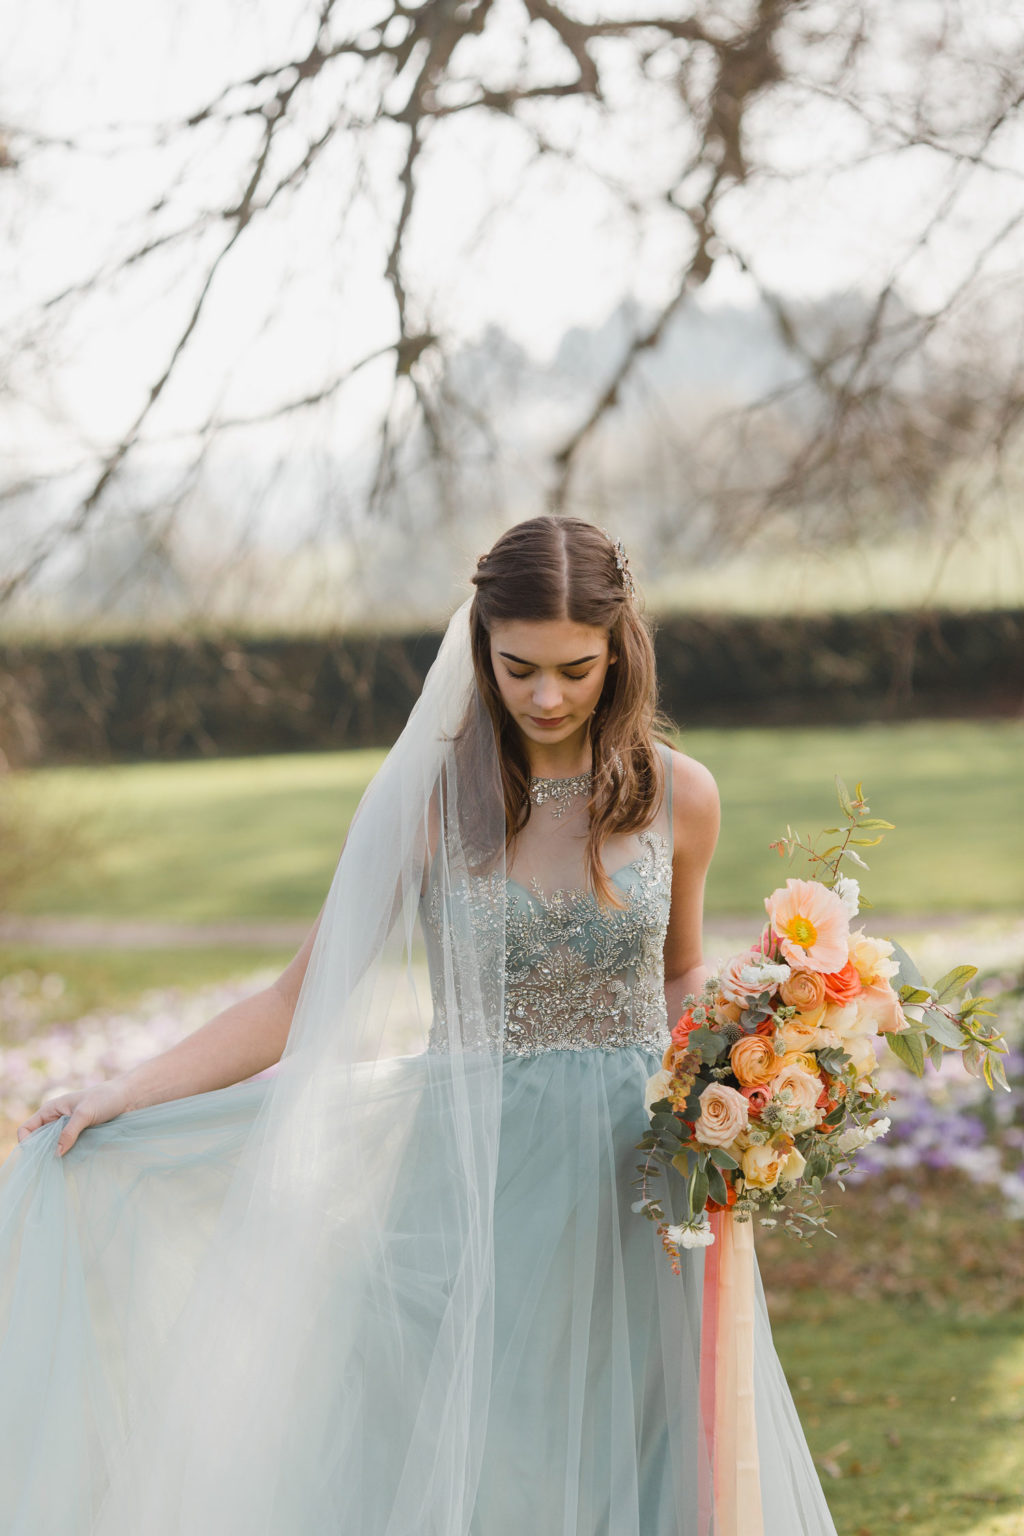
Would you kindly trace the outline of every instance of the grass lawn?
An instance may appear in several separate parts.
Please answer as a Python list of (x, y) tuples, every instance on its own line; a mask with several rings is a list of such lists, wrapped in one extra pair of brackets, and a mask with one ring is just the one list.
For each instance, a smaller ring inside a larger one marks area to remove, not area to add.
[[(199, 947), (148, 949), (54, 949), (13, 944), (0, 946), (0, 978), (16, 978), (20, 973), (31, 972), (41, 978), (58, 976), (63, 984), (38, 1011), (39, 1028), (71, 1021), (96, 1010), (128, 1008), (144, 991), (175, 987), (191, 990), (209, 984), (246, 978), (267, 967), (283, 968), (293, 954), (291, 950), (272, 948)], [(0, 1011), (0, 1048), (5, 1042), (2, 1009)]]
[(836, 1234), (802, 1248), (780, 1231), (756, 1240), (775, 1338), (841, 1536), (1023, 1536), (1024, 1513), (1024, 1223), (1004, 1216), (997, 1193), (973, 1185), (956, 1172), (923, 1170), (920, 1175), (891, 1174), (831, 1196), (838, 1203), (831, 1224)]
[[(822, 729), (695, 730), (682, 737), (684, 748), (709, 765), (718, 777), (723, 803), (723, 833), (710, 876), (707, 902), (709, 913), (758, 912), (763, 897), (787, 872), (767, 846), (790, 823), (807, 833), (834, 820), (833, 774), (864, 781), (874, 813), (896, 823), (898, 830), (870, 854), (872, 898), (886, 912), (1006, 910), (1024, 904), (1024, 821), (1020, 813), (1020, 787), (1024, 780), (1024, 724), (1003, 722), (929, 722)], [(361, 751), (186, 763), (42, 770), (18, 776), (28, 808), (81, 828), (87, 847), (75, 863), (42, 876), (16, 904), (23, 913), (159, 918), (190, 923), (235, 918), (300, 918), (315, 915), (331, 877), (340, 844), (360, 794), (383, 754)]]

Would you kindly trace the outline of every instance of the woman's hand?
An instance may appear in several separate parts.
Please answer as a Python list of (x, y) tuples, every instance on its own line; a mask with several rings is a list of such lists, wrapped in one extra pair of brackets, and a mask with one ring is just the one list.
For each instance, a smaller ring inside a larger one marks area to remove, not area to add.
[(89, 1126), (108, 1122), (130, 1108), (127, 1089), (119, 1080), (115, 1079), (86, 1089), (62, 1094), (43, 1104), (37, 1112), (18, 1127), (17, 1136), (20, 1143), (41, 1126), (60, 1117), (67, 1117), (67, 1122), (60, 1134), (57, 1144), (58, 1155), (63, 1155), (73, 1146), (82, 1130)]

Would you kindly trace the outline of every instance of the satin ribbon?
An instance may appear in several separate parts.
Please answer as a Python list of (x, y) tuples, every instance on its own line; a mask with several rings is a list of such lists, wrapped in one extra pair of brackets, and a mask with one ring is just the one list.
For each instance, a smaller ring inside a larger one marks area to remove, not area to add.
[(763, 1536), (764, 1530), (760, 1485), (754, 1390), (754, 1247), (752, 1222), (737, 1222), (727, 1210), (709, 1215), (715, 1242), (705, 1250), (701, 1350), (701, 1413), (706, 1449), (700, 1498), (702, 1531), (713, 1532), (713, 1536)]

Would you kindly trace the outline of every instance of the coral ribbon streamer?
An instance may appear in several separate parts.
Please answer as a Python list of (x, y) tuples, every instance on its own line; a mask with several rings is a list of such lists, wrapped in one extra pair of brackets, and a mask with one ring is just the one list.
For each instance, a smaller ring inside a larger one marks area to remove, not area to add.
[[(729, 1211), (711, 1213), (710, 1219), (715, 1241), (705, 1252), (701, 1353), (701, 1413), (709, 1461), (701, 1494), (702, 1530), (713, 1530), (715, 1536), (764, 1536), (754, 1396), (754, 1254), (752, 1222), (736, 1222)], [(710, 1519), (712, 1488), (714, 1516)]]

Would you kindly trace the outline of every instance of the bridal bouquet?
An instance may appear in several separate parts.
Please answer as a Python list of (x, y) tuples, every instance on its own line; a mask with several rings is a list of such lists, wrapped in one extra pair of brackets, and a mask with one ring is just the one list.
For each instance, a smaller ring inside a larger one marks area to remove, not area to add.
[[(890, 1097), (875, 1082), (882, 1041), (918, 1076), (952, 1049), (991, 1086), (1008, 1087), (1001, 1060), (1006, 1043), (991, 1023), (988, 1002), (967, 990), (977, 968), (960, 964), (929, 988), (900, 947), (855, 925), (866, 902), (843, 861), (867, 868), (858, 848), (878, 843), (893, 824), (871, 817), (860, 785), (853, 796), (836, 780), (845, 825), (806, 842), (791, 830), (773, 846), (782, 856), (807, 855), (812, 878), (792, 878), (765, 899), (767, 922), (753, 946), (728, 960), (685, 1005), (659, 1070), (647, 1081), (645, 1103), (651, 1126), (637, 1147), (647, 1154), (637, 1173), (641, 1196), (633, 1208), (657, 1223), (666, 1251), (678, 1270), (678, 1247), (706, 1246), (714, 1240), (707, 1212), (729, 1208), (742, 1220), (758, 1213), (763, 1226), (779, 1224), (802, 1239), (828, 1224), (822, 1194), (825, 1179), (838, 1181), (855, 1165), (858, 1150), (886, 1133), (891, 1122), (883, 1113)], [(648, 1187), (661, 1166), (682, 1178), (684, 1219), (672, 1224)]]

